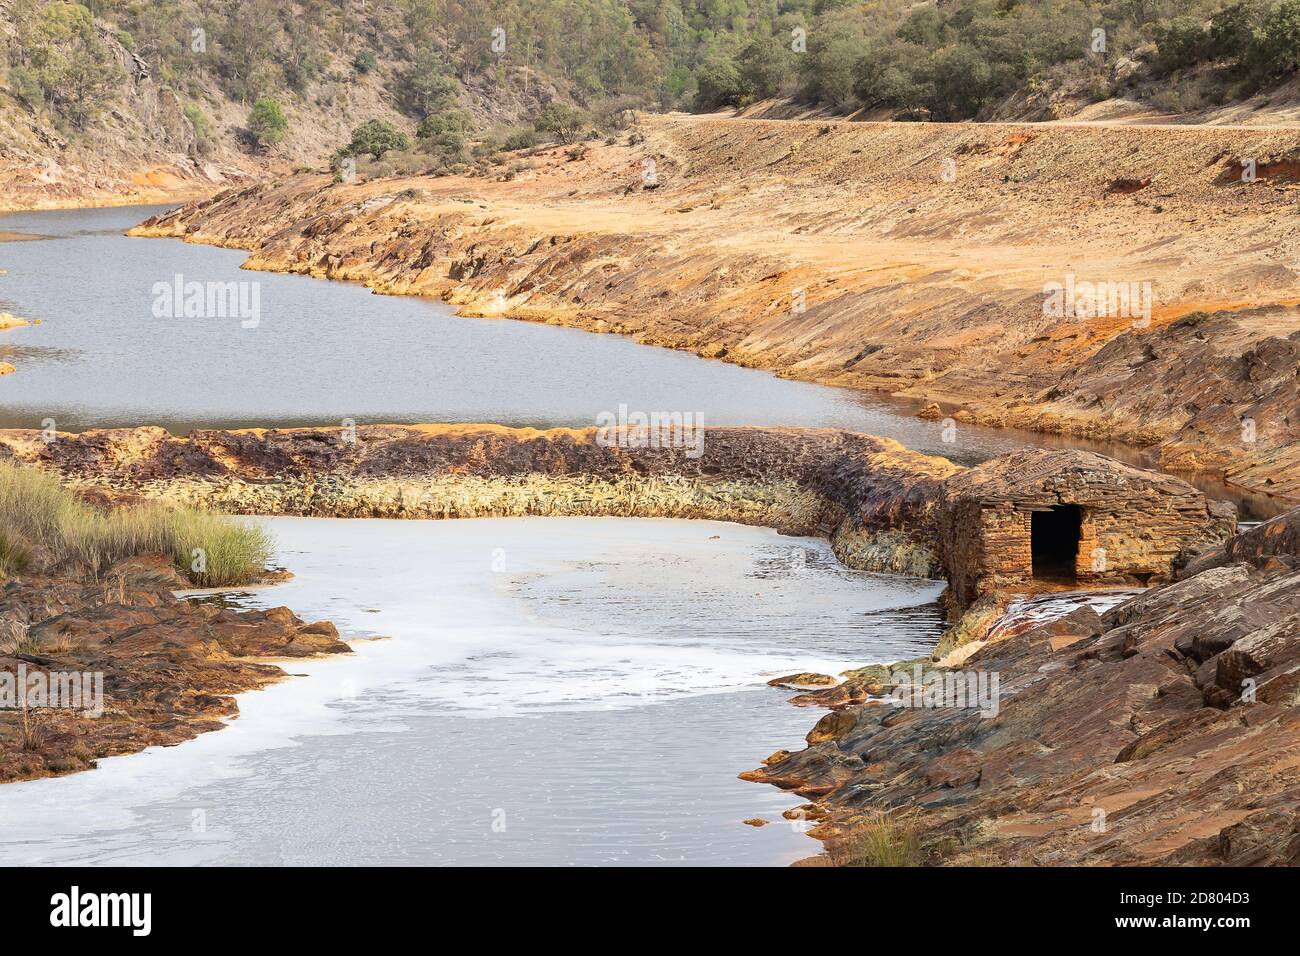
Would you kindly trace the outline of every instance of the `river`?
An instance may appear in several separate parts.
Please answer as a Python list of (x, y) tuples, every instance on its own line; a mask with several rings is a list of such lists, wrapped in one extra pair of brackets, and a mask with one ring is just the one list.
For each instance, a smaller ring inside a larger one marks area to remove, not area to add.
[[(846, 571), (822, 542), (725, 524), (625, 519), (537, 519), (405, 522), (266, 519), (295, 578), (283, 585), (193, 598), (248, 607), (287, 605), (307, 619), (332, 619), (356, 648), (353, 656), (291, 663), (296, 678), (241, 698), (241, 719), (184, 745), (105, 760), (95, 772), (0, 787), (0, 844), (9, 863), (527, 864), (785, 863), (816, 850), (799, 826), (781, 818), (797, 799), (735, 778), (776, 747), (796, 748), (820, 712), (794, 708), (766, 679), (787, 672), (823, 671), (917, 656), (929, 650), (940, 629), (939, 583)], [(616, 408), (698, 412), (706, 423), (840, 427), (877, 434), (968, 464), (1026, 446), (1098, 447), (1064, 438), (967, 426), (950, 431), (915, 416), (916, 405), (792, 380), (610, 336), (514, 321), (460, 318), (439, 301), (377, 296), (358, 285), (239, 270), (243, 252), (120, 235), (156, 209), (138, 207), (0, 216), (0, 233), (39, 237), (0, 243), (0, 308), (41, 324), (0, 332), (0, 357), (18, 369), (0, 380), (0, 427), (80, 429), (157, 423), (181, 434), (193, 428), (384, 422), (486, 422), (538, 426), (584, 426)], [(183, 281), (256, 283), (259, 320), (158, 318), (156, 286)], [(1197, 481), (1213, 494), (1252, 504), (1213, 482)], [(1101, 448), (1136, 461), (1133, 450)]]
[[(635, 343), (629, 338), (519, 321), (457, 317), (448, 305), (427, 299), (375, 295), (359, 284), (241, 270), (246, 253), (164, 239), (127, 238), (122, 232), (165, 207), (123, 207), (0, 215), (0, 234), (35, 237), (30, 241), (0, 241), (0, 309), (42, 324), (0, 332), (0, 358), (18, 369), (0, 381), (0, 426), (65, 430), (157, 424), (181, 435), (196, 427), (280, 427), (364, 423), (489, 422), (513, 426), (584, 427), (625, 404), (630, 410), (696, 413), (705, 425), (778, 425), (843, 428), (896, 439), (910, 448), (968, 464), (1024, 447), (1083, 447), (1141, 463), (1136, 449), (1026, 431), (933, 423), (916, 417), (918, 403), (780, 378), (771, 373)], [(257, 288), (258, 322), (247, 329), (239, 318), (159, 318), (155, 314), (159, 286), (174, 287), (178, 276), (186, 283), (251, 283)], [(1234, 500), (1252, 515), (1276, 513), (1270, 501), (1248, 498), (1207, 477), (1191, 477), (1210, 493)]]
[[(551, 518), (414, 521), (277, 518), (263, 519), (279, 540), (279, 560), (297, 574), (285, 584), (202, 597), (241, 607), (289, 606), (306, 619), (329, 618), (354, 642), (355, 655), (287, 664), (299, 677), (241, 697), (239, 720), (183, 745), (103, 760), (94, 772), (0, 786), (0, 849), (7, 863), (223, 864), (781, 864), (817, 851), (800, 823), (780, 816), (799, 799), (735, 777), (777, 747), (797, 748), (820, 712), (789, 705), (793, 691), (767, 687), (768, 678), (809, 670), (832, 674), (867, 662), (895, 660), (927, 653), (941, 629), (940, 582), (854, 572), (839, 566), (825, 542), (724, 523), (642, 519)], [(760, 829), (742, 822), (753, 817), (771, 821)]]

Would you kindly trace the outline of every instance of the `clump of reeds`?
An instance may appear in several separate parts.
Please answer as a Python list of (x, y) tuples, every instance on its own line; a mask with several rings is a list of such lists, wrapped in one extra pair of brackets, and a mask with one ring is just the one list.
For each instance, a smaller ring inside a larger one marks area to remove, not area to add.
[(262, 527), (234, 522), (219, 514), (193, 508), (169, 508), (152, 503), (106, 511), (90, 505), (48, 473), (9, 462), (0, 463), (0, 574), (13, 575), (29, 566), (34, 551), (46, 555), (55, 563), (74, 563), (97, 577), (114, 563), (125, 558), (153, 553), (167, 555), (192, 582), (201, 586), (222, 586), (246, 583), (260, 576), (272, 552), (272, 538)]
[(827, 849), (833, 864), (837, 866), (880, 867), (909, 867), (923, 865), (923, 851), (919, 832), (911, 821), (889, 811), (877, 811), (858, 820), (827, 841)]

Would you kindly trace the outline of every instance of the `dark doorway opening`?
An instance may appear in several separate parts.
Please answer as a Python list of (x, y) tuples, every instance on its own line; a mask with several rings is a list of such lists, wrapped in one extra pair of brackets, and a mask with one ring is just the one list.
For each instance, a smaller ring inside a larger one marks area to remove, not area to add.
[(1077, 505), (1053, 506), (1049, 511), (1033, 512), (1031, 518), (1031, 536), (1032, 570), (1034, 577), (1071, 581), (1077, 580), (1076, 568), (1081, 534), (1081, 511)]

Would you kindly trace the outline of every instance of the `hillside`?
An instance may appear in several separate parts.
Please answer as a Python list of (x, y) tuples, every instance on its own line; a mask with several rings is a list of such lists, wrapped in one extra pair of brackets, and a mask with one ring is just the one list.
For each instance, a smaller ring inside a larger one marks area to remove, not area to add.
[[(161, 200), (210, 192), (222, 185), (324, 164), (363, 122), (380, 119), (416, 141), (395, 169), (407, 173), (472, 167), (483, 174), (503, 145), (527, 140), (548, 102), (579, 108), (578, 137), (604, 138), (629, 107), (652, 111), (738, 109), (760, 118), (830, 116), (869, 119), (1084, 120), (1263, 124), (1300, 119), (1296, 75), (1300, 52), (1300, 0), (1084, 0), (1055, 4), (999, 0), (947, 0), (943, 2), (808, 0), (424, 0), (138, 0), (132, 3), (0, 0), (0, 209)], [(270, 136), (249, 127), (253, 106), (273, 100), (287, 121)]]
[[(467, 59), (465, 39), (433, 26), (447, 21), (447, 5), (403, 0), (322, 3), (216, 0), (153, 0), (127, 5), (92, 3), (86, 6), (47, 0), (0, 0), (0, 210), (151, 201), (203, 194), (235, 181), (290, 172), (297, 164), (323, 165), (361, 122), (378, 118), (412, 135), (425, 116), (456, 114), (482, 139), (531, 123), (548, 101), (572, 102), (578, 85), (562, 76), (566, 56), (531, 64), (525, 53)], [(252, 106), (263, 97), (279, 103), (289, 123), (281, 142), (259, 144), (248, 127)], [(491, 26), (485, 26), (482, 49), (490, 53)]]

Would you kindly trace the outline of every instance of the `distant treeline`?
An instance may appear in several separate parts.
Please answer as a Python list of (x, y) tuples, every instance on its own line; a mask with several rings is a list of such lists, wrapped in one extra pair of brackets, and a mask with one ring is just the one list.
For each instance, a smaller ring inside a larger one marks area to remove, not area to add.
[(1046, 83), (1084, 88), (1098, 99), (1129, 88), (1155, 95), (1171, 75), (1191, 79), (1192, 105), (1238, 98), (1296, 71), (1300, 56), (1300, 0), (910, 0), (438, 0), (88, 0), (84, 3), (10, 0), (10, 37), (0, 34), (4, 86), (19, 103), (49, 111), (72, 131), (93, 121), (139, 68), (193, 101), (215, 90), (238, 103), (297, 96), (329, 109), (339, 85), (376, 72), (392, 105), (418, 121), (443, 111), (468, 84), (504, 90), (522, 70), (555, 86), (560, 96), (589, 108), (614, 100), (653, 109), (714, 109), (781, 95), (844, 111), (861, 108), (927, 111), (936, 119), (971, 119), (1017, 93), (1031, 93)]

